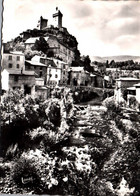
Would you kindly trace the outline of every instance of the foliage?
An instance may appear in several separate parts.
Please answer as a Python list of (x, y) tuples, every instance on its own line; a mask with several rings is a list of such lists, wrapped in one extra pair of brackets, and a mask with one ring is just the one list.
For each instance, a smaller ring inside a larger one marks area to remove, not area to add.
[(27, 60), (31, 60), (33, 56), (34, 57), (36, 55), (42, 56), (44, 53), (40, 51), (34, 50), (25, 50), (24, 53), (26, 61)]
[[(109, 62), (107, 63), (106, 61), (106, 68), (120, 68), (122, 70), (140, 70), (140, 66), (138, 62), (134, 62), (133, 60), (121, 61), (115, 62), (113, 59), (112, 62), (111, 60), (109, 64)], [(105, 63), (97, 62), (96, 60), (96, 65), (101, 65), (102, 63), (102, 65)]]
[(49, 48), (49, 46), (47, 42), (44, 37), (40, 37), (38, 41), (37, 39), (34, 45), (34, 50), (40, 51), (46, 54)]
[(38, 186), (39, 180), (39, 175), (37, 170), (33, 163), (34, 162), (30, 159), (25, 158), (27, 157), (21, 156), (20, 159), (18, 159), (16, 160), (14, 165), (13, 166), (11, 171), (12, 173), (12, 177), (15, 182), (20, 185), (22, 185), (24, 183), (23, 180), (25, 178), (31, 178), (31, 182), (30, 180), (27, 184), (28, 186), (32, 184), (32, 186)]
[(14, 49), (15, 51), (19, 51), (24, 52), (25, 50), (25, 46), (23, 42), (19, 42), (15, 44)]
[(54, 57), (54, 52), (52, 51), (48, 51), (47, 56), (48, 57)]
[(89, 57), (90, 56), (84, 56), (83, 59), (84, 68), (85, 70), (90, 72), (91, 70), (91, 66), (90, 65), (91, 61)]
[(140, 105), (136, 99), (135, 97), (130, 97), (129, 100), (129, 106), (134, 109), (138, 109), (139, 111)]
[(115, 116), (116, 118), (117, 113), (120, 113), (121, 111), (120, 107), (119, 106), (115, 101), (113, 96), (108, 98), (107, 98), (103, 101), (103, 105), (107, 108), (107, 113), (108, 117), (114, 118)]
[[(74, 120), (75, 110), (73, 105), (72, 92), (67, 88), (61, 88), (57, 87), (52, 93), (52, 97), (42, 103), (37, 99), (30, 96), (23, 97), (22, 92), (10, 92), (2, 97), (1, 103), (3, 128), (5, 133), (9, 133), (11, 141), (6, 146), (4, 157), (6, 161), (10, 161), (10, 169), (6, 171), (3, 163), (2, 168), (4, 181), (0, 189), (5, 193), (21, 193), (69, 195), (89, 195), (94, 196), (106, 195), (115, 196), (120, 194), (122, 182), (125, 182), (123, 186), (127, 192), (136, 195), (140, 194), (139, 185), (139, 151), (140, 137), (138, 129), (140, 126), (139, 121), (134, 117), (135, 121), (129, 122), (130, 118), (124, 119), (126, 116), (116, 103), (112, 97), (105, 100), (104, 104), (107, 108), (108, 115), (106, 114), (103, 119), (97, 111), (90, 111), (88, 108), (88, 119), (92, 125), (91, 130), (96, 134), (91, 138), (82, 138), (82, 144), (73, 143), (74, 137)], [(4, 120), (7, 113), (8, 104), (11, 105), (10, 111), (11, 113), (10, 119)], [(80, 110), (83, 115), (87, 116), (87, 111)], [(7, 143), (9, 139), (6, 134), (4, 139)], [(121, 132), (122, 136), (119, 140), (117, 134)], [(11, 135), (15, 132), (14, 137)], [(116, 128), (115, 126), (114, 122), (116, 122)], [(119, 131), (117, 129), (118, 125)]]

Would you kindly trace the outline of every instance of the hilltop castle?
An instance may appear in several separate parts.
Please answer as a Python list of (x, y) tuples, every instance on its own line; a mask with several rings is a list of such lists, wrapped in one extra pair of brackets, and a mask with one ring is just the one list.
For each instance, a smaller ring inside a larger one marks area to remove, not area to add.
[(60, 10), (56, 7), (56, 12), (52, 15), (53, 21), (51, 25), (48, 25), (48, 19), (46, 19), (41, 16), (37, 24), (37, 28), (31, 29), (24, 31), (17, 37), (12, 41), (6, 43), (5, 45), (5, 49), (10, 48), (14, 48), (14, 47), (17, 43), (25, 47), (25, 50), (32, 50), (33, 47), (35, 43), (40, 37), (44, 37), (44, 38), (47, 42), (49, 45), (49, 51), (48, 49), (49, 54), (53, 54), (52, 58), (53, 57), (55, 57), (61, 60), (62, 60), (70, 65), (75, 59), (75, 54), (77, 51), (78, 43), (75, 37), (68, 32), (67, 28), (63, 27), (63, 20), (62, 22), (63, 15)]

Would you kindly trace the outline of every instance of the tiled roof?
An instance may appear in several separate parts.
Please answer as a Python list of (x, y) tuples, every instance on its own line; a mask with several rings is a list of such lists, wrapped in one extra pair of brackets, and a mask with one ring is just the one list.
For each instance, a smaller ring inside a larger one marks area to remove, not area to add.
[(10, 51), (10, 54), (19, 55), (23, 55), (21, 56), (25, 55), (20, 51)]
[[(39, 40), (40, 37), (30, 37), (32, 38), (28, 38), (25, 42), (25, 44), (33, 44), (37, 41), (35, 40)], [(48, 41), (48, 38), (50, 37), (44, 37), (45, 40)]]
[(127, 88), (127, 90), (136, 90), (136, 88), (134, 87), (131, 87)]
[(140, 81), (140, 79), (131, 77), (122, 77), (117, 79), (115, 80), (117, 81), (121, 81), (119, 80), (124, 81)]
[(28, 60), (24, 61), (32, 65), (37, 66), (41, 66), (46, 67), (48, 66), (44, 64), (36, 61), (31, 61)]
[(43, 78), (35, 78), (35, 80), (42, 81), (44, 81)]
[(68, 64), (66, 62), (53, 58), (54, 63), (56, 64), (57, 62), (65, 64)]
[(11, 75), (31, 75), (29, 76), (35, 75), (35, 72), (33, 71), (22, 71), (22, 72), (21, 74), (21, 70), (17, 70), (7, 69), (5, 70)]
[(96, 75), (92, 74), (90, 74), (90, 77), (96, 77)]
[(71, 70), (74, 72), (79, 72), (84, 70), (84, 68), (82, 67), (71, 67)]

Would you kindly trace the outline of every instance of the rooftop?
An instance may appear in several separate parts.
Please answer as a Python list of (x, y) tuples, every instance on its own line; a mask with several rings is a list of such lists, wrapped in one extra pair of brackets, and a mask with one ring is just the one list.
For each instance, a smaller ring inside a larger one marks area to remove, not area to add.
[(131, 87), (127, 88), (127, 90), (136, 90), (136, 88), (134, 87)]
[(32, 65), (37, 66), (47, 67), (48, 66), (44, 64), (36, 61), (25, 60), (27, 61), (24, 61)]
[[(25, 44), (35, 44), (36, 40), (39, 40), (40, 37), (30, 37), (32, 38), (28, 38), (25, 42)], [(49, 38), (48, 36), (43, 38), (46, 40), (47, 42)]]
[(140, 81), (140, 79), (131, 77), (123, 77), (116, 79), (116, 81)]
[(71, 67), (70, 69), (74, 72), (80, 72), (84, 70), (84, 67)]
[(31, 76), (35, 75), (35, 72), (33, 71), (22, 71), (21, 73), (21, 70), (16, 70), (8, 69), (4, 69), (11, 75), (27, 75)]
[(137, 87), (140, 87), (140, 83), (136, 84), (133, 86)]

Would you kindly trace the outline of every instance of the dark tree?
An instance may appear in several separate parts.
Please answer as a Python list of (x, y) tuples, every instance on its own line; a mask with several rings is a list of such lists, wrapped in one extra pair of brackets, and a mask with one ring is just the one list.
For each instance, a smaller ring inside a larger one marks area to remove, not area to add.
[(42, 51), (43, 53), (47, 53), (47, 52), (49, 48), (49, 46), (47, 42), (44, 38), (45, 37), (40, 37), (38, 41), (37, 39), (34, 46), (34, 50)]
[(92, 68), (90, 64), (91, 64), (91, 61), (88, 55), (83, 58), (84, 68), (85, 70), (91, 72), (92, 70)]
[(53, 51), (49, 51), (47, 54), (48, 57), (54, 57), (54, 52)]

